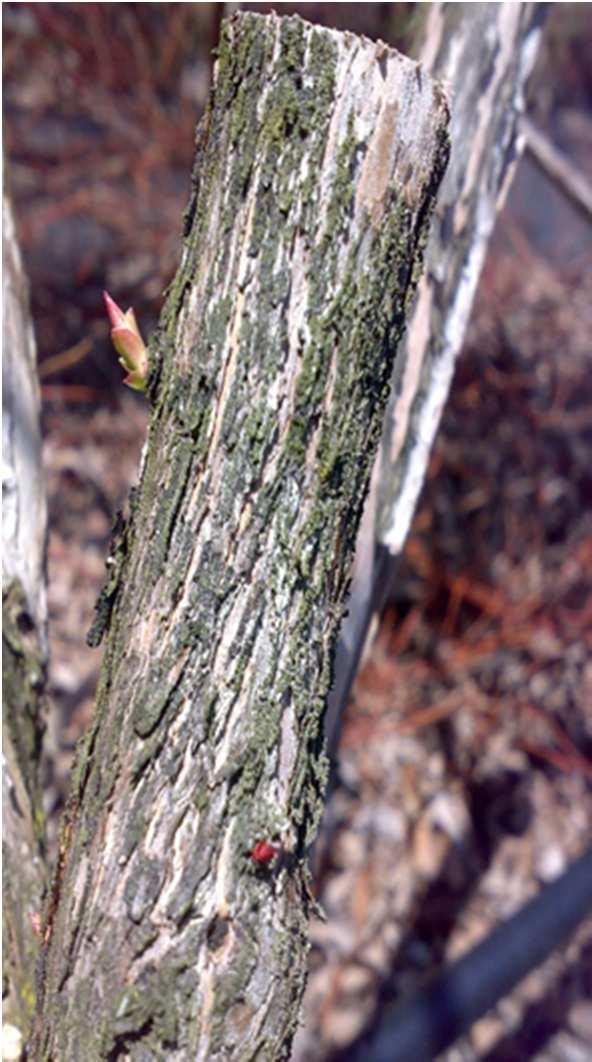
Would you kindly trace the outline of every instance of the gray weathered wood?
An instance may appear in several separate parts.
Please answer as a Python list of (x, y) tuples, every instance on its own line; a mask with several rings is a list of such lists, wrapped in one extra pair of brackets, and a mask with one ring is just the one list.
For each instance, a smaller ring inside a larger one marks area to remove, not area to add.
[[(340, 720), (372, 620), (380, 610), (396, 558), (403, 548), (425, 476), (433, 441), (449, 391), (495, 219), (509, 187), (522, 149), (519, 127), (525, 85), (537, 54), (544, 3), (494, 3), (425, 5), (426, 17), (419, 29), (421, 65), (442, 81), (451, 99), (451, 159), (438, 196), (415, 306), (395, 366), (393, 388), (386, 418), (381, 457), (373, 477), (375, 487), (367, 502), (366, 533), (357, 546), (352, 595), (339, 649), (335, 683), (327, 719), (329, 750), (336, 749)], [(373, 568), (373, 578), (356, 574)]]
[(47, 612), (45, 574), (46, 499), (41, 456), (41, 438), (39, 418), (40, 397), (37, 370), (36, 348), (30, 311), (28, 287), (17, 239), (12, 208), (6, 189), (3, 189), (3, 467), (2, 482), (3, 504), (3, 589), (16, 579), (22, 587), (31, 619), (39, 633), (39, 638), (45, 650)]
[(383, 445), (377, 539), (395, 556), (403, 547), (427, 467), (427, 463), (467, 327), (477, 285), (497, 215), (509, 189), (523, 145), (518, 135), (525, 86), (534, 64), (540, 40), (544, 4), (507, 2), (478, 4), (431, 4), (419, 60), (449, 88), (451, 103), (451, 156), (445, 179), (441, 186), (426, 253), (426, 266), (405, 341), (405, 356), (397, 361), (393, 396), (388, 414)]
[(35, 1001), (35, 967), (38, 945), (33, 926), (40, 912), (44, 875), (42, 858), (43, 826), (38, 770), (42, 728), (43, 692), (47, 659), (45, 573), (46, 501), (42, 468), (36, 351), (29, 306), (28, 288), (22, 264), (9, 197), (3, 189), (3, 553), (2, 576), (3, 604), (3, 659), (2, 680), (3, 702), (3, 945), (4, 1019), (26, 1036)]
[[(224, 26), (210, 109), (200, 133), (182, 264), (171, 288), (153, 349), (154, 371), (149, 388), (153, 409), (139, 489), (110, 559), (110, 578), (92, 637), (107, 622), (108, 635), (94, 724), (79, 753), (44, 930), (42, 996), (33, 1050), (34, 1058), (274, 1059), (288, 1057), (305, 976), (308, 898), (305, 853), (319, 819), (326, 773), (321, 724), (358, 522), (380, 433), (396, 347), (419, 271), (432, 202), (447, 159), (447, 107), (441, 92), (419, 67), (380, 44), (288, 19), (247, 14), (232, 18)], [(275, 861), (258, 866), (250, 854), (262, 839), (279, 847)]]

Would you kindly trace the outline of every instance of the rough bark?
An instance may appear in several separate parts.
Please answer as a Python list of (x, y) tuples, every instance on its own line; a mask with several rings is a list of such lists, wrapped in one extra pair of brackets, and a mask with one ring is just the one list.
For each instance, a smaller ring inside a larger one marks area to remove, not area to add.
[[(451, 384), (455, 364), (464, 338), (476, 289), (497, 214), (507, 194), (523, 144), (518, 135), (525, 86), (536, 56), (545, 4), (511, 3), (431, 4), (418, 34), (423, 44), (417, 49), (422, 66), (445, 84), (451, 100), (451, 158), (438, 198), (416, 302), (395, 366), (393, 388), (386, 419), (381, 458), (373, 480), (376, 486), (368, 501), (368, 527), (375, 525), (374, 535), (367, 533), (357, 546), (352, 597), (341, 640), (335, 686), (327, 720), (329, 749), (336, 747), (340, 719), (373, 616), (379, 611), (395, 559), (402, 551), (425, 476), (431, 448)], [(355, 572), (374, 568), (374, 577), (356, 580)]]
[[(35, 1058), (281, 1059), (288, 1056), (305, 976), (308, 897), (304, 854), (318, 821), (326, 770), (320, 730), (355, 538), (372, 459), (378, 444), (396, 346), (419, 270), (430, 210), (447, 157), (447, 109), (441, 92), (416, 64), (378, 44), (290, 19), (244, 14), (224, 26), (209, 113), (200, 133), (183, 257), (153, 343), (152, 414), (140, 483), (125, 524), (121, 522), (92, 638), (107, 624), (108, 635), (93, 727), (79, 750), (55, 879), (45, 919), (41, 1002), (32, 1053)], [(261, 839), (278, 845), (276, 860), (258, 865), (249, 854)]]
[(4, 1019), (26, 1035), (35, 1003), (34, 974), (38, 944), (31, 919), (39, 916), (44, 879), (42, 853), (44, 831), (38, 771), (42, 727), (43, 692), (47, 659), (45, 577), (46, 502), (41, 461), (41, 440), (39, 422), (39, 389), (36, 365), (36, 352), (29, 307), (28, 289), (22, 265), (9, 198), (3, 191), (3, 592), (3, 947)]

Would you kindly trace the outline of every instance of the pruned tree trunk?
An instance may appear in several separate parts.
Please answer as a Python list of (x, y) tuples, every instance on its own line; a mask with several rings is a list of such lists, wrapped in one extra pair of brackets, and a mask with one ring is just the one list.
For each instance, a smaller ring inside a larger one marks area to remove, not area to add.
[(2, 570), (3, 614), (3, 972), (4, 1021), (26, 1036), (35, 1003), (35, 968), (38, 945), (34, 927), (40, 912), (44, 879), (43, 856), (44, 831), (38, 770), (43, 718), (43, 695), (47, 657), (45, 575), (46, 503), (41, 460), (41, 440), (39, 424), (39, 390), (34, 339), (29, 306), (28, 289), (22, 265), (9, 197), (3, 190), (3, 562)]
[[(288, 1057), (305, 975), (308, 900), (305, 853), (319, 819), (326, 770), (320, 726), (358, 522), (381, 429), (395, 351), (417, 277), (432, 204), (447, 158), (447, 110), (442, 93), (417, 65), (379, 44), (311, 26), (300, 20), (245, 14), (224, 25), (210, 109), (201, 130), (182, 263), (169, 294), (153, 350), (152, 415), (139, 488), (117, 536), (92, 638), (106, 624), (108, 635), (94, 723), (79, 752), (45, 924), (40, 1006), (31, 1058), (278, 1059)], [(260, 841), (277, 846), (277, 856), (256, 848)]]
[(392, 393), (386, 417), (383, 440), (356, 554), (352, 592), (337, 658), (336, 679), (327, 719), (328, 746), (332, 753), (336, 750), (341, 718), (373, 618), (377, 619), (392, 577), (394, 560), (402, 552), (426, 473), (428, 461), (466, 331), (476, 289), (495, 219), (509, 189), (522, 148), (519, 127), (525, 86), (537, 55), (541, 24), (547, 4), (506, 2), (469, 4), (434, 3), (426, 6), (427, 15), (420, 28), (417, 51), (422, 66), (445, 84), (451, 100), (451, 160), (440, 189), (415, 305), (395, 366)]

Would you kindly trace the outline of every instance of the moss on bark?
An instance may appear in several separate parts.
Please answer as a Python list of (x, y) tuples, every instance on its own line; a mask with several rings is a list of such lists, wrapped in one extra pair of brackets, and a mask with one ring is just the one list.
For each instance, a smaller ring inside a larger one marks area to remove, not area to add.
[[(394, 356), (426, 232), (430, 204), (446, 160), (446, 110), (438, 93), (404, 60), (382, 46), (287, 19), (246, 14), (225, 23), (210, 109), (201, 133), (182, 261), (151, 348), (153, 408), (141, 481), (125, 526), (126, 551), (111, 607), (109, 632), (93, 730), (79, 752), (64, 859), (56, 877), (36, 1046), (39, 1058), (53, 1057), (288, 1058), (304, 980), (308, 900), (306, 850), (320, 816), (326, 769), (320, 731), (355, 537), (381, 423)], [(279, 856), (268, 868), (255, 865), (250, 852), (261, 839), (278, 845)], [(396, 95), (402, 116), (388, 143), (379, 137)], [(92, 1030), (83, 1016), (98, 1013)]]

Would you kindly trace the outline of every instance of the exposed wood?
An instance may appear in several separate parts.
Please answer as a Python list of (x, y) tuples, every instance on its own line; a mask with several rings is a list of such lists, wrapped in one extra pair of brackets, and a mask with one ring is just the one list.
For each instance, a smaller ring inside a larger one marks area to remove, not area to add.
[[(119, 527), (92, 639), (109, 627), (94, 724), (78, 754), (59, 862), (45, 918), (41, 1000), (32, 1055), (37, 1058), (287, 1059), (305, 978), (308, 898), (305, 855), (322, 809), (326, 764), (322, 749), (322, 720), (357, 528), (381, 428), (397, 344), (419, 271), (431, 206), (447, 159), (447, 108), (441, 90), (414, 64), (380, 44), (288, 19), (242, 13), (225, 22), (209, 112), (201, 129), (183, 255), (153, 346), (152, 414), (141, 478), (127, 522)], [(279, 848), (274, 860), (260, 841)]]

